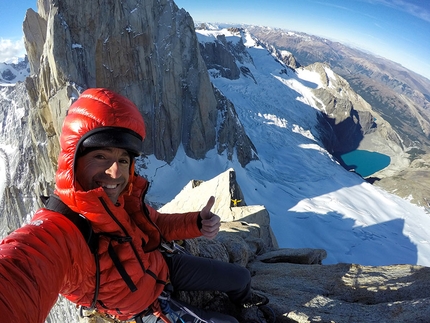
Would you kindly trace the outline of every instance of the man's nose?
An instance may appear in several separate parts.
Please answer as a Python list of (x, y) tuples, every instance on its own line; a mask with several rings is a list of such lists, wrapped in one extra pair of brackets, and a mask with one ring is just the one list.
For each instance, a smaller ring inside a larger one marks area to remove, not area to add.
[(113, 162), (111, 166), (105, 171), (106, 173), (107, 174), (111, 176), (109, 177), (116, 179), (116, 178), (120, 178), (122, 175), (122, 173), (120, 169), (119, 164), (116, 160), (115, 162)]

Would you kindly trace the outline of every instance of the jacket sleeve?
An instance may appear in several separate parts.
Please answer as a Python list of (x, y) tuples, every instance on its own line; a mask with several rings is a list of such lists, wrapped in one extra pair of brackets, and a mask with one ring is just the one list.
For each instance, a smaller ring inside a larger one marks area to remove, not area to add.
[(202, 235), (198, 227), (198, 221), (199, 211), (195, 212), (182, 213), (172, 214), (160, 213), (149, 206), (146, 206), (149, 212), (151, 218), (155, 223), (160, 230), (163, 237), (169, 241), (174, 240), (186, 239), (190, 239), (198, 237)]
[[(147, 233), (153, 238), (160, 234), (167, 240), (191, 239), (202, 235), (199, 229), (198, 224), (199, 211), (186, 213), (166, 214), (160, 213), (151, 207), (144, 204), (144, 199), (148, 186), (148, 182), (143, 178), (139, 176), (136, 176), (133, 182), (133, 188), (130, 194), (124, 197), (126, 211), (143, 231)], [(149, 218), (145, 220), (142, 213), (146, 213)]]
[[(73, 240), (77, 248), (84, 248), (85, 241), (77, 227), (64, 217), (57, 215), (55, 221), (47, 216), (54, 213), (43, 209), (37, 212), (31, 223), (16, 230), (0, 242), (0, 310), (2, 322), (31, 323), (43, 323), (57, 299), (59, 293), (63, 287), (68, 284), (67, 277), (78, 277), (73, 272), (72, 258), (70, 245)], [(79, 284), (79, 280), (74, 283)]]

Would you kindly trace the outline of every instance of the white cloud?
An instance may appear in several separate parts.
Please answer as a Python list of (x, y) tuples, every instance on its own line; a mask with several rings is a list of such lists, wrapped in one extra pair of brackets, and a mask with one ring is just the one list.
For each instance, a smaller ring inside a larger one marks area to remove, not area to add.
[(18, 57), (24, 57), (26, 53), (26, 52), (23, 41), (21, 40), (13, 41), (9, 39), (6, 39), (0, 38), (0, 62), (11, 62), (16, 61)]
[(419, 5), (416, 4), (409, 0), (370, 0), (371, 3), (378, 3), (385, 6), (401, 11), (405, 12), (416, 17), (425, 21), (430, 22), (430, 11), (426, 8), (425, 1), (417, 2)]

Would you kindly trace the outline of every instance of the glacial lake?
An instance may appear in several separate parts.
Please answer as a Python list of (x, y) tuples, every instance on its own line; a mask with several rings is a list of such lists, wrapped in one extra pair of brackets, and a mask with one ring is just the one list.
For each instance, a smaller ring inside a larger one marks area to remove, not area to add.
[(354, 170), (363, 177), (367, 177), (386, 167), (390, 164), (391, 158), (388, 156), (380, 153), (363, 150), (356, 150), (339, 156), (345, 165), (343, 166), (347, 169)]

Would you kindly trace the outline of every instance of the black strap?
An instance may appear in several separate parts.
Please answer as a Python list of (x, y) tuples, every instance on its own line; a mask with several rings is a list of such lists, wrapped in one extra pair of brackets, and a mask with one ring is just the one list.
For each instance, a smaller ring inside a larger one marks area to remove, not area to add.
[(142, 317), (140, 316), (135, 316), (134, 319), (136, 323), (143, 323)]
[(121, 262), (113, 247), (111, 243), (109, 243), (108, 250), (108, 252), (115, 266), (123, 279), (131, 291), (131, 292), (135, 292), (137, 289), (136, 285), (134, 283), (131, 278), (126, 271)]
[(96, 268), (95, 286), (95, 290), (93, 300), (90, 308), (95, 308), (99, 292), (100, 284), (100, 264), (98, 254), (98, 240), (99, 236), (93, 231), (91, 226), (90, 221), (83, 216), (75, 212), (68, 207), (58, 196), (54, 195), (50, 195), (50, 198), (42, 197), (42, 200), (46, 208), (52, 211), (62, 214), (68, 218), (79, 229), (88, 245), (91, 252), (94, 255)]
[(94, 232), (88, 219), (70, 209), (57, 195), (52, 195), (44, 201), (46, 209), (48, 209), (62, 214), (75, 224), (82, 234), (90, 249), (93, 254), (97, 253), (98, 247), (98, 236)]

